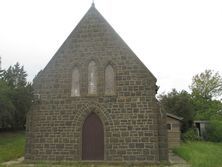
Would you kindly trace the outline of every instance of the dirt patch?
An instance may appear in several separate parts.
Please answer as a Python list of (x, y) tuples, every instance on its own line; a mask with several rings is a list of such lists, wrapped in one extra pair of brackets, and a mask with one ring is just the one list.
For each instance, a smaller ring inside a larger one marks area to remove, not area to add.
[(177, 155), (175, 154), (171, 151), (169, 151), (169, 162), (172, 164), (171, 167), (190, 167), (190, 165), (183, 159)]
[(22, 157), (18, 158), (19, 159), (9, 161), (2, 163), (2, 165), (9, 166), (16, 164), (19, 164), (23, 162), (24, 161), (24, 157)]
[[(171, 151), (169, 153), (169, 162), (172, 164), (168, 166), (164, 166), (167, 167), (190, 167), (190, 165), (184, 160), (178, 156), (176, 155)], [(7, 166), (18, 166), (18, 167), (22, 166), (29, 167), (33, 167), (37, 165), (33, 164), (22, 164), (23, 160), (24, 162), (24, 157), (20, 157), (22, 158), (19, 158), (15, 160), (10, 161), (2, 163), (2, 165)], [(67, 166), (64, 164), (64, 165), (57, 164), (59, 165), (51, 165), (54, 166), (63, 167)], [(110, 165), (107, 165), (107, 167), (110, 167)], [(157, 166), (153, 165), (155, 166), (153, 167), (158, 167), (158, 164)], [(43, 166), (46, 165), (45, 163)], [(148, 164), (147, 167), (149, 167), (149, 166)], [(50, 163), (49, 166), (51, 166)], [(104, 167), (106, 166), (105, 164)], [(152, 167), (152, 165), (150, 166), (151, 167)], [(68, 166), (70, 165), (66, 165)], [(77, 166), (79, 166), (78, 164)], [(94, 166), (93, 164), (92, 166)]]

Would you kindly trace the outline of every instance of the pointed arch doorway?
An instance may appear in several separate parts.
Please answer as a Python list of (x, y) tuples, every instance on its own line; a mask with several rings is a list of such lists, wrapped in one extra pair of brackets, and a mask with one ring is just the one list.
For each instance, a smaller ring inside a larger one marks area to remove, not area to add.
[(98, 116), (94, 113), (92, 111), (85, 120), (82, 130), (82, 160), (104, 160), (104, 131), (102, 122)]

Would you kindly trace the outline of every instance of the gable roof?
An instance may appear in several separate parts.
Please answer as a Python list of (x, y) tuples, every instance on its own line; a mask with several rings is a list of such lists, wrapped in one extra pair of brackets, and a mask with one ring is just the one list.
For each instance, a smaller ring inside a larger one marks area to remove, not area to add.
[(167, 113), (166, 115), (171, 118), (181, 121), (183, 120), (183, 117), (180, 117), (170, 113)]
[[(63, 43), (49, 62), (44, 69), (43, 72), (48, 68), (53, 60), (58, 57), (62, 55), (60, 54), (66, 50), (66, 48), (73, 48), (75, 49), (77, 43), (81, 40), (82, 44), (82, 45), (86, 46), (92, 51), (98, 51), (102, 49), (104, 43), (108, 40), (123, 48), (127, 49), (131, 55), (135, 56), (139, 63), (145, 68), (152, 78), (156, 81), (155, 77), (149, 70), (141, 61), (129, 47), (124, 41), (112, 27), (105, 19), (95, 7), (94, 2), (89, 9), (74, 29)], [(80, 39), (79, 35), (81, 34), (81, 39)], [(109, 38), (106, 37), (109, 36)]]

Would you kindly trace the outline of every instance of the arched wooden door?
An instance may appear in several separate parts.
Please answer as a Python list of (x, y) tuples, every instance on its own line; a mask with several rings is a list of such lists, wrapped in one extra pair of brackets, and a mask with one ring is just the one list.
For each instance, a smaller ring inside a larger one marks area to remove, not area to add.
[(82, 160), (104, 160), (104, 132), (103, 125), (100, 119), (95, 113), (91, 113), (86, 119), (83, 125), (82, 136)]

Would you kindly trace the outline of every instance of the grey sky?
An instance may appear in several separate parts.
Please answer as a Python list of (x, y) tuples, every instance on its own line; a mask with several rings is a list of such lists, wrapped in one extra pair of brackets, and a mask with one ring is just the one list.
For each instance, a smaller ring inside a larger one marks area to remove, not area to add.
[[(164, 91), (169, 92), (172, 88), (189, 90), (187, 86), (191, 84), (192, 76), (207, 69), (211, 69), (218, 71), (222, 74), (222, 0), (119, 0), (95, 0), (96, 7), (100, 12), (136, 54), (157, 78), (160, 89), (159, 93)], [(5, 68), (18, 62), (22, 64), (27, 72), (29, 81), (31, 81), (38, 71), (44, 68), (56, 51), (75, 27), (91, 5), (92, 0), (0, 0), (0, 54), (2, 58), (2, 67)]]

